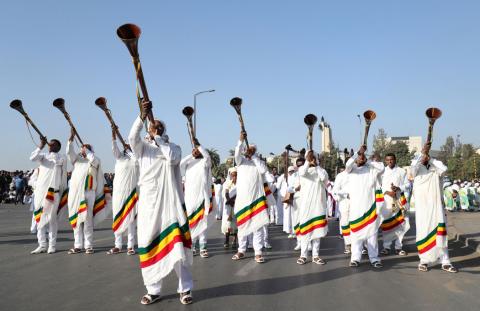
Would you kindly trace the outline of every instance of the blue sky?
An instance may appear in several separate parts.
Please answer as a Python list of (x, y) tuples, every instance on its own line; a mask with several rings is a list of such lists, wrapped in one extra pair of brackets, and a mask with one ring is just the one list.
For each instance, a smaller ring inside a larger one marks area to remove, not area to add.
[[(156, 116), (166, 122), (171, 140), (181, 145), (184, 153), (190, 152), (185, 118), (181, 113), (182, 107), (193, 104), (193, 94), (198, 91), (214, 88), (217, 92), (198, 96), (198, 138), (205, 146), (216, 148), (223, 157), (236, 143), (240, 126), (228, 100), (238, 95), (244, 99), (243, 111), (250, 140), (258, 144), (261, 153), (280, 152), (288, 142), (297, 148), (305, 145), (306, 128), (303, 123), (304, 114), (311, 113), (325, 117), (332, 127), (334, 141), (342, 147), (358, 146), (359, 126), (356, 115), (371, 108), (378, 113), (370, 133), (383, 128), (391, 135), (426, 135), (427, 123), (424, 112), (428, 106), (438, 106), (444, 113), (435, 128), (434, 147), (438, 147), (448, 135), (461, 135), (462, 141), (480, 145), (478, 130), (480, 87), (480, 1), (161, 1), (16, 1), (2, 2), (0, 12), (0, 24), (3, 30), (0, 54), (0, 122), (2, 150), (0, 157), (0, 169), (31, 168), (28, 158), (34, 147), (20, 115), (8, 107), (10, 101), (18, 97), (37, 125), (51, 138), (68, 139), (68, 127), (60, 112), (51, 106), (53, 99), (62, 96), (82, 138), (94, 145), (107, 170), (113, 169), (109, 129), (105, 116), (93, 103), (98, 96), (105, 96), (122, 133), (126, 135), (137, 113), (134, 71), (128, 52), (116, 36), (116, 27), (127, 22), (137, 23), (143, 31), (139, 46), (146, 81)], [(319, 146), (317, 131), (315, 145)]]

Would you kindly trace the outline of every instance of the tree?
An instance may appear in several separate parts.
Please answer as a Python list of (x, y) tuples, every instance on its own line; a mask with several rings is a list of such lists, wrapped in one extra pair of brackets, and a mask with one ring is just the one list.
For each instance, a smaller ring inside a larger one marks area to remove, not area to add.
[(373, 140), (373, 152), (379, 156), (382, 160), (384, 158), (387, 149), (390, 148), (391, 144), (387, 139), (387, 135), (386, 131), (382, 128), (378, 129), (378, 134), (374, 135)]
[(220, 157), (217, 150), (213, 148), (208, 148), (206, 149), (210, 156), (212, 164), (212, 169), (220, 164)]
[(405, 142), (401, 141), (397, 142), (389, 145), (385, 150), (385, 154), (384, 156), (389, 153), (391, 153), (395, 154), (397, 161), (397, 165), (401, 167), (409, 166), (413, 157), (413, 153), (409, 152), (409, 150), (408, 146)]
[(455, 149), (455, 142), (452, 136), (448, 136), (446, 139), (446, 140), (445, 144), (440, 147), (440, 153), (439, 158), (442, 162), (447, 163), (450, 158), (453, 157)]

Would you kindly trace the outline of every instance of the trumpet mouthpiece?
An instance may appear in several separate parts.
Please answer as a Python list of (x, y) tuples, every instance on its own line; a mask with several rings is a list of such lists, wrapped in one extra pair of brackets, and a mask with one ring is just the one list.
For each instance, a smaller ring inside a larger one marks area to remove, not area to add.
[(194, 110), (191, 106), (187, 106), (183, 108), (182, 112), (184, 116), (188, 117), (193, 115), (194, 114)]
[(307, 114), (304, 119), (305, 124), (310, 126), (315, 124), (316, 123), (318, 119), (317, 118), (314, 114)]
[(105, 110), (107, 107), (107, 103), (106, 98), (102, 97), (100, 97), (95, 100), (95, 105), (96, 105), (103, 110)]

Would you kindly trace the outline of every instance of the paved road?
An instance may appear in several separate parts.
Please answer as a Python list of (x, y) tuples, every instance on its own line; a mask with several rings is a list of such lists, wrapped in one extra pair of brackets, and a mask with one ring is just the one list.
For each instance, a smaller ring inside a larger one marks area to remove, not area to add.
[(358, 270), (347, 267), (349, 260), (342, 253), (342, 241), (332, 234), (337, 232), (338, 223), (330, 222), (331, 235), (322, 241), (321, 254), (328, 262), (326, 266), (310, 264), (299, 266), (295, 263), (298, 254), (292, 250), (294, 242), (285, 238), (279, 227), (271, 227), (271, 242), (274, 248), (267, 255), (268, 262), (260, 266), (249, 259), (234, 263), (231, 259), (232, 251), (223, 249), (218, 222), (210, 230), (209, 250), (212, 256), (208, 260), (195, 257), (193, 274), (195, 283), (194, 295), (195, 304), (183, 307), (178, 301), (176, 291), (176, 278), (172, 273), (165, 282), (163, 301), (151, 306), (140, 306), (139, 301), (144, 292), (137, 257), (124, 255), (108, 256), (104, 254), (114, 241), (107, 221), (95, 231), (97, 252), (93, 255), (67, 255), (66, 250), (72, 246), (73, 233), (65, 222), (61, 223), (56, 254), (28, 255), (36, 245), (36, 236), (27, 233), (31, 215), (26, 207), (0, 206), (0, 310), (165, 310), (352, 310), (356, 311), (367, 310), (480, 310), (480, 255), (456, 242), (449, 244), (454, 264), (460, 268), (460, 273), (454, 275), (443, 272), (437, 268), (427, 273), (421, 273), (416, 270), (417, 260), (412, 233), (406, 237), (407, 249), (412, 254), (405, 258), (390, 256), (383, 258), (385, 266), (382, 272), (373, 270), (365, 262)]

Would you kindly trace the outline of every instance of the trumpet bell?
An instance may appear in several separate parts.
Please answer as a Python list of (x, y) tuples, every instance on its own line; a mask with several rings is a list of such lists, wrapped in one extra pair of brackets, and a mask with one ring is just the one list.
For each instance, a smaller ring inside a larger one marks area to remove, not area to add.
[(432, 108), (428, 108), (425, 113), (426, 113), (426, 115), (429, 119), (436, 120), (442, 116), (442, 112), (439, 108), (431, 107)]
[(230, 102), (230, 105), (235, 108), (236, 107), (240, 107), (242, 104), (242, 99), (238, 97), (234, 97), (236, 98), (232, 98)]
[(27, 114), (26, 113), (23, 108), (22, 101), (17, 99), (15, 99), (10, 103), (10, 107), (13, 109), (17, 110), (19, 112), (23, 115)]
[(187, 118), (192, 116), (194, 114), (194, 110), (191, 106), (188, 106), (184, 107), (182, 111), (183, 115), (187, 117)]
[(60, 110), (60, 111), (65, 112), (65, 100), (62, 98), (58, 98), (53, 101), (53, 106)]
[(97, 105), (100, 109), (105, 110), (107, 109), (107, 102), (106, 98), (102, 97), (100, 97), (95, 100), (95, 105)]
[(373, 121), (376, 117), (376, 113), (375, 112), (371, 110), (366, 110), (368, 111), (365, 111), (363, 115), (365, 120), (368, 122), (369, 122)]
[(304, 117), (304, 121), (307, 126), (312, 126), (316, 123), (318, 119), (317, 118), (314, 114), (308, 114)]
[(117, 35), (124, 43), (127, 47), (132, 57), (138, 57), (138, 39), (140, 38), (141, 34), (141, 28), (134, 24), (124, 24), (117, 29)]

